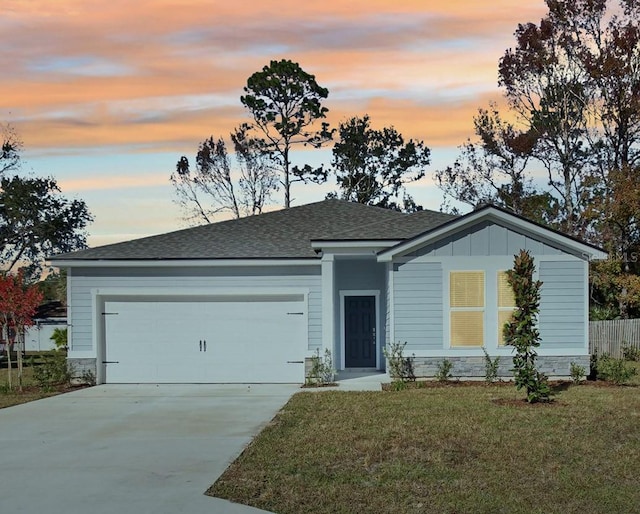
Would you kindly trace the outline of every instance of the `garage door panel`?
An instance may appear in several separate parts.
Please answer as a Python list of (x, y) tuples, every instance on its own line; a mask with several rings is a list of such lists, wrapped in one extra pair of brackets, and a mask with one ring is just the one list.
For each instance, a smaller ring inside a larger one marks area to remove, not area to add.
[(282, 300), (270, 297), (265, 302), (256, 297), (249, 301), (236, 298), (231, 301), (105, 301), (105, 342), (106, 382), (301, 382), (304, 378), (303, 360), (307, 345), (307, 331), (304, 301)]

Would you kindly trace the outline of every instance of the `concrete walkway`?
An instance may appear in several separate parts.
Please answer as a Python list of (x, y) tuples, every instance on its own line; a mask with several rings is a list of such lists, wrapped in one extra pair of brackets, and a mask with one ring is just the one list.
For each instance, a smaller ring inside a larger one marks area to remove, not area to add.
[(100, 514), (257, 513), (256, 509), (205, 496), (204, 492), (223, 472), (249, 442), (300, 387), (292, 385), (110, 385), (90, 388), (18, 406), (0, 410), (0, 513)]

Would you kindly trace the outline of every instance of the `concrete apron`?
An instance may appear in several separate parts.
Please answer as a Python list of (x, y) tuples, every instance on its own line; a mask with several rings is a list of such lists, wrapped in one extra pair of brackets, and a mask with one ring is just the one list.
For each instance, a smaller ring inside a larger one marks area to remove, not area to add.
[(261, 512), (256, 509), (205, 496), (204, 492), (299, 388), (295, 385), (117, 385), (99, 386), (18, 406), (0, 410), (0, 443), (2, 459), (0, 486), (0, 512), (93, 513), (223, 513)]

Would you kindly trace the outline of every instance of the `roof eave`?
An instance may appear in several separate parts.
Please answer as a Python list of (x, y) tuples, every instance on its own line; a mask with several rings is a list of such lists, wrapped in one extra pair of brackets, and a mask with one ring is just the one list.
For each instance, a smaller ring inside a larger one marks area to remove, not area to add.
[(394, 239), (315, 239), (311, 240), (311, 245), (314, 250), (318, 250), (338, 248), (351, 248), (355, 249), (360, 248), (366, 248), (377, 247), (383, 249), (389, 248), (395, 246), (404, 240), (400, 238), (396, 238)]
[(256, 266), (291, 266), (320, 265), (320, 257), (309, 257), (303, 258), (298, 257), (294, 258), (235, 258), (213, 259), (171, 259), (167, 258), (147, 259), (58, 259), (53, 258), (48, 261), (49, 265), (60, 268), (87, 268), (156, 267), (191, 267)]

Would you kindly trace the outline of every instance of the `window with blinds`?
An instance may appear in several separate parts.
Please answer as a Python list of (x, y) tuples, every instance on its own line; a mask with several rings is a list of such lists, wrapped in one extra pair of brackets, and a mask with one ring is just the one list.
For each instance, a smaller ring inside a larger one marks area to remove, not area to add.
[(450, 273), (450, 343), (452, 347), (482, 346), (484, 342), (485, 289), (485, 274), (481, 271), (456, 271)]
[(509, 322), (516, 307), (514, 293), (508, 281), (506, 271), (500, 271), (497, 273), (498, 321), (498, 335), (497, 339), (500, 346), (504, 346), (505, 342), (503, 332), (504, 325)]

